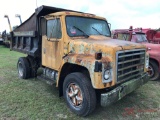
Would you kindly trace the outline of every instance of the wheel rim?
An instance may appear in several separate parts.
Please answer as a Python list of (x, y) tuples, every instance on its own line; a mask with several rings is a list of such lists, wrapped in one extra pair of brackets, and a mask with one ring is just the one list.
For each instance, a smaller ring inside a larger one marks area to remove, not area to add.
[(18, 64), (18, 72), (20, 77), (24, 76), (23, 75), (23, 70), (24, 72), (22, 64), (20, 61)]
[(153, 77), (154, 73), (153, 67), (149, 65), (148, 69), (148, 73), (149, 77)]
[(70, 83), (67, 88), (66, 92), (67, 98), (70, 104), (76, 109), (76, 108), (80, 109), (82, 107), (83, 97), (82, 91), (78, 85), (74, 83)]

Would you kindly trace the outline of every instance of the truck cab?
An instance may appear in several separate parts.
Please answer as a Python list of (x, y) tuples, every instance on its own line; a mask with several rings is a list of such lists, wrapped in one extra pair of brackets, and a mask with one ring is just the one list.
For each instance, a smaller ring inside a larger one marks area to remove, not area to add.
[[(116, 40), (111, 38), (111, 32), (107, 21), (105, 18), (92, 14), (46, 6), (42, 6), (36, 10), (35, 13), (28, 19), (12, 32), (11, 49), (20, 52), (27, 54), (27, 57), (20, 57), (17, 63), (18, 74), (20, 78), (25, 79), (38, 76), (37, 77), (51, 84), (55, 84), (59, 89), (59, 95), (63, 96), (70, 110), (80, 116), (85, 116), (91, 113), (96, 107), (97, 97), (99, 97), (101, 106), (108, 106), (119, 100), (144, 84), (148, 81), (148, 75), (147, 73), (149, 61), (149, 57), (146, 51), (145, 45), (118, 40)], [(39, 68), (43, 69), (43, 73), (37, 76), (37, 69)]]
[(113, 33), (113, 39), (118, 39), (128, 41), (139, 43), (145, 45), (147, 49), (148, 54), (149, 52), (150, 59), (148, 72), (150, 77), (150, 80), (159, 80), (160, 74), (159, 75), (160, 71), (160, 57), (159, 53), (160, 49), (160, 45), (158, 44), (149, 43), (146, 37), (145, 33), (142, 32), (142, 29), (138, 28), (140, 29), (132, 29), (132, 27), (129, 28), (131, 29), (126, 30), (128, 29), (121, 29), (113, 30), (112, 35)]

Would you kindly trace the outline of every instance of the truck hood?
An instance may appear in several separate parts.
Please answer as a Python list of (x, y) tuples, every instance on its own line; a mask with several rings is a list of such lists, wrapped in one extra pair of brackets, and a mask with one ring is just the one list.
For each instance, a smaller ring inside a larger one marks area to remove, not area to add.
[[(107, 54), (105, 55), (109, 54), (114, 54), (111, 52), (115, 51), (114, 52), (118, 51), (134, 49), (146, 49), (146, 47), (144, 45), (140, 44), (127, 41), (118, 40), (116, 39), (112, 39), (108, 37), (88, 37), (90, 38), (82, 39), (74, 39), (70, 40), (69, 47), (70, 51), (73, 51), (74, 53), (83, 54), (95, 54), (95, 52), (101, 52)], [(110, 55), (112, 56), (114, 55)]]
[(150, 48), (152, 50), (157, 50), (155, 51), (160, 50), (160, 44), (156, 44), (148, 43), (144, 42), (146, 43), (141, 43), (143, 44), (147, 47), (145, 48)]

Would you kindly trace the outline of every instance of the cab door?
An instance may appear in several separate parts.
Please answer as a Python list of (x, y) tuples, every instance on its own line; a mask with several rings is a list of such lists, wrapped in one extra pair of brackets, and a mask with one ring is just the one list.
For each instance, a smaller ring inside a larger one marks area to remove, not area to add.
[(51, 17), (53, 18), (47, 19), (46, 24), (46, 35), (43, 35), (42, 38), (42, 65), (47, 67), (50, 68), (57, 70), (59, 70), (60, 67), (62, 63), (63, 47), (62, 29), (61, 20), (60, 18), (55, 18)]

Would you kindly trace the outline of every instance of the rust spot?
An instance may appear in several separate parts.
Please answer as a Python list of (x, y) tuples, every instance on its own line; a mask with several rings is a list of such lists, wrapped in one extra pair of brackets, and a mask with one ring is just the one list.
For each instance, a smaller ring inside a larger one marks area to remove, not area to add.
[(104, 68), (107, 68), (110, 64), (110, 59), (107, 57), (103, 57), (102, 60), (101, 60), (104, 65)]
[(76, 61), (76, 63), (79, 63), (83, 60), (81, 58), (77, 58)]
[(85, 16), (85, 14), (83, 12), (81, 15)]
[(67, 11), (65, 13), (68, 15), (71, 13)]

